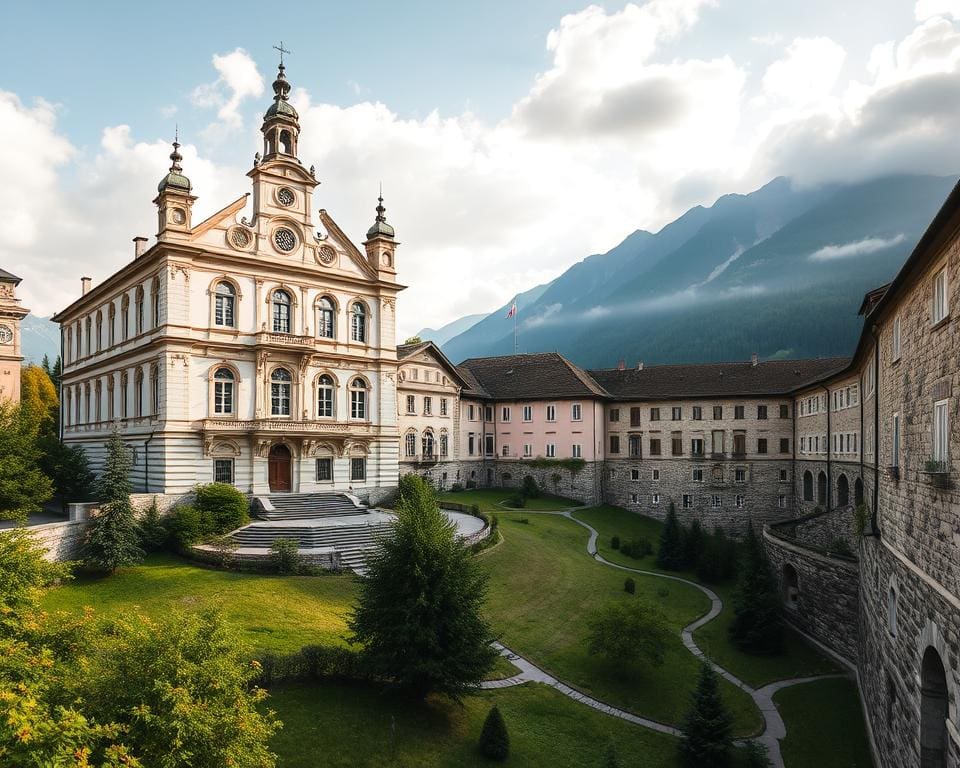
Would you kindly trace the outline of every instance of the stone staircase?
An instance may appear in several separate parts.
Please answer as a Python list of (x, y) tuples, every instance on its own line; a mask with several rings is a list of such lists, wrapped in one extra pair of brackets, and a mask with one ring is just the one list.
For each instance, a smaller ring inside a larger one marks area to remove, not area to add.
[(256, 497), (254, 507), (256, 516), (265, 520), (304, 520), (325, 517), (332, 517), (362, 514), (367, 511), (365, 507), (359, 506), (348, 496), (342, 493), (315, 493), (293, 494), (286, 493)]
[(255, 523), (233, 532), (232, 537), (241, 547), (268, 550), (276, 539), (289, 539), (297, 541), (301, 550), (313, 550), (331, 548), (339, 552), (341, 568), (356, 570), (363, 569), (366, 552), (376, 547), (377, 539), (389, 531), (389, 523), (381, 522), (320, 526), (312, 525), (271, 525), (267, 523)]

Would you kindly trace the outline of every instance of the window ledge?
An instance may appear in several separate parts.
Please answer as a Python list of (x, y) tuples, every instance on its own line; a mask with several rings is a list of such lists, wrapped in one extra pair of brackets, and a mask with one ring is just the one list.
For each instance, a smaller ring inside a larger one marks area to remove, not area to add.
[(938, 330), (949, 323), (952, 318), (948, 312), (944, 317), (937, 321), (932, 323), (930, 327), (930, 331)]

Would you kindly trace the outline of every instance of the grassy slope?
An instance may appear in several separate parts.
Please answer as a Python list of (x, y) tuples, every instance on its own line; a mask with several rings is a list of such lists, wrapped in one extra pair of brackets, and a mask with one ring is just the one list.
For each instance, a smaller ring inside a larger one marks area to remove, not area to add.
[(872, 765), (858, 694), (853, 682), (845, 678), (837, 678), (790, 687), (777, 693), (773, 696), (787, 727), (787, 737), (780, 743), (786, 768), (802, 768), (806, 766), (821, 768), (868, 768)]
[[(441, 493), (438, 497), (443, 501), (448, 501), (466, 505), (478, 505), (482, 511), (498, 513), (510, 510), (500, 504), (518, 493), (515, 489), (479, 489), (453, 493), (449, 492)], [(560, 497), (545, 494), (538, 498), (528, 500), (524, 510), (514, 510), (521, 512), (525, 510), (536, 511), (556, 511), (579, 506), (579, 502)]]
[(104, 616), (137, 609), (150, 616), (162, 615), (172, 610), (218, 609), (245, 633), (249, 641), (257, 651), (291, 652), (309, 643), (340, 643), (345, 629), (345, 617), (355, 593), (355, 581), (352, 576), (290, 577), (244, 574), (203, 568), (169, 555), (154, 555), (141, 566), (124, 569), (107, 578), (80, 578), (64, 586), (49, 590), (42, 604), (46, 610), (77, 612), (89, 604)]
[(542, 766), (577, 768), (597, 764), (607, 744), (614, 743), (622, 765), (641, 765), (651, 768), (677, 768), (676, 741), (582, 706), (545, 686), (531, 685), (468, 696), (462, 707), (438, 699), (419, 706), (390, 698), (369, 687), (335, 684), (299, 686), (275, 690), (268, 702), (286, 724), (271, 744), (280, 757), (279, 768), (313, 768), (320, 765), (336, 768), (410, 767), (429, 766), (440, 768), (491, 765), (475, 749), (484, 718), (492, 705), (498, 704), (507, 724), (512, 750), (507, 765), (519, 768)]
[[(624, 574), (597, 564), (585, 555), (586, 531), (574, 522), (556, 516), (530, 515), (528, 524), (518, 522), (523, 513), (505, 513), (500, 516), (505, 542), (482, 557), (491, 574), (488, 613), (508, 646), (523, 653), (561, 679), (608, 702), (663, 722), (678, 724), (686, 710), (698, 671), (697, 660), (683, 647), (679, 637), (680, 628), (709, 609), (708, 599), (694, 587), (637, 576), (637, 593), (661, 606), (677, 636), (662, 667), (654, 668), (639, 664), (626, 670), (587, 653), (587, 632), (582, 619), (604, 602), (633, 599), (623, 591)], [(747, 695), (723, 681), (724, 696), (735, 716), (738, 734), (754, 733), (761, 725), (760, 715)]]
[[(786, 629), (784, 654), (772, 657), (759, 657), (739, 652), (728, 640), (727, 629), (733, 617), (732, 602), (733, 584), (709, 585), (724, 600), (724, 610), (720, 615), (695, 633), (695, 640), (710, 658), (752, 686), (758, 687), (774, 681), (794, 677), (831, 673), (839, 671), (835, 663), (811, 647), (796, 632)], [(577, 512), (576, 516), (593, 526), (599, 533), (598, 550), (608, 560), (631, 567), (667, 573), (655, 565), (655, 554), (639, 560), (627, 557), (610, 547), (610, 539), (615, 534), (624, 539), (646, 538), (656, 550), (662, 524), (658, 521), (619, 508), (606, 506)], [(696, 575), (688, 573), (675, 574), (697, 581)]]

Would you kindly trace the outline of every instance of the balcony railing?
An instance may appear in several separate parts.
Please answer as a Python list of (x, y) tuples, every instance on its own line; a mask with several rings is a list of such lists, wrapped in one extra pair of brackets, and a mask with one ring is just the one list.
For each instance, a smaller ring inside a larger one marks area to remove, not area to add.
[(203, 429), (208, 431), (229, 432), (263, 432), (294, 433), (298, 432), (370, 434), (375, 431), (375, 426), (367, 422), (339, 422), (317, 421), (302, 421), (274, 418), (244, 420), (220, 419), (203, 419)]

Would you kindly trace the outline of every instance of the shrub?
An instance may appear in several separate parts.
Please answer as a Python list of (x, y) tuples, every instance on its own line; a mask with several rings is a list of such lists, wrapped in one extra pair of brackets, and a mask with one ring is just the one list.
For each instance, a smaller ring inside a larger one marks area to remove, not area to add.
[(456, 482), (451, 485), (450, 492), (454, 493), (458, 493), (464, 491), (464, 487), (461, 482)]
[(673, 636), (664, 613), (657, 607), (640, 597), (627, 603), (622, 602), (610, 603), (598, 609), (587, 619), (589, 652), (605, 656), (612, 661), (629, 662), (640, 660), (653, 666), (660, 666), (663, 662), (667, 648)]
[(485, 720), (481, 732), (478, 745), (482, 755), (489, 759), (502, 762), (506, 760), (509, 755), (509, 737), (505, 722), (498, 707), (494, 704)]
[(166, 526), (170, 540), (179, 551), (185, 551), (198, 542), (203, 538), (204, 534), (200, 511), (192, 505), (177, 505), (166, 520)]
[(149, 552), (157, 552), (163, 550), (167, 542), (168, 532), (161, 519), (155, 497), (140, 524), (141, 542), (144, 549)]
[(653, 553), (653, 547), (647, 539), (641, 538), (640, 539), (623, 541), (620, 546), (620, 551), (627, 556), (639, 560)]
[(514, 495), (506, 500), (506, 505), (512, 508), (518, 509), (526, 507), (527, 498), (521, 495)]
[(477, 485), (476, 481), (474, 480), (468, 480), (465, 484), (466, 489), (470, 490), (472, 489), (476, 489)]
[(220, 567), (229, 568), (234, 565), (234, 557), (239, 545), (233, 538), (228, 535), (221, 535), (210, 538), (207, 543), (212, 549), (214, 553), (214, 563)]
[(620, 539), (618, 535), (614, 535), (611, 540), (611, 548), (614, 550), (619, 550), (621, 545), (620, 543)]
[(295, 574), (300, 570), (299, 541), (295, 539), (283, 538), (278, 538), (273, 540), (270, 548), (271, 554), (271, 562), (278, 573), (283, 574)]
[(624, 591), (630, 594), (634, 594), (636, 590), (636, 585), (635, 580), (631, 577), (626, 577), (624, 584)]
[(530, 475), (526, 475), (523, 479), (522, 484), (522, 495), (528, 498), (538, 498), (541, 494), (540, 489), (534, 477)]
[(233, 531), (249, 522), (249, 501), (243, 493), (233, 486), (225, 483), (211, 483), (196, 487), (196, 506), (201, 514), (204, 535), (216, 535)]
[(293, 653), (284, 655), (269, 653), (259, 658), (260, 672), (256, 684), (265, 688), (281, 683), (299, 681), (317, 681), (327, 679), (352, 680), (367, 680), (369, 676), (364, 667), (359, 653), (343, 646), (308, 645)]
[(744, 759), (743, 764), (744, 768), (769, 768), (770, 764), (767, 747), (756, 740), (750, 740), (746, 742), (744, 749)]

